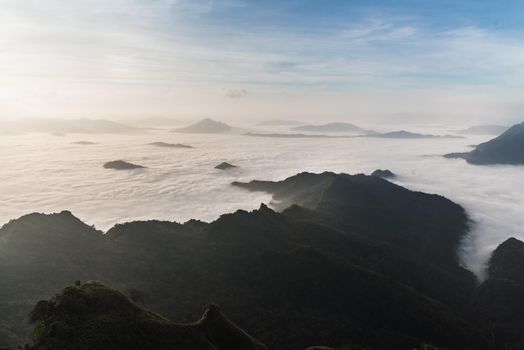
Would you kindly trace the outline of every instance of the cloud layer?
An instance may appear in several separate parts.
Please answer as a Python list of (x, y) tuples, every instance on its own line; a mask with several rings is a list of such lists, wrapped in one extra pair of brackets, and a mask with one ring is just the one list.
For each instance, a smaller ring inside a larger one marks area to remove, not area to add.
[[(0, 224), (29, 212), (53, 212), (68, 209), (88, 223), (105, 230), (117, 222), (151, 218), (182, 221), (194, 218), (210, 221), (225, 213), (240, 209), (253, 209), (270, 200), (268, 195), (249, 192), (230, 186), (230, 182), (256, 179), (279, 180), (303, 171), (321, 172), (325, 170), (352, 173), (369, 173), (378, 168), (388, 168), (399, 175), (397, 183), (410, 189), (441, 194), (464, 206), (473, 221), (472, 231), (461, 250), (464, 264), (482, 277), (484, 263), (493, 249), (506, 238), (514, 236), (524, 240), (524, 198), (521, 187), (524, 168), (507, 166), (472, 166), (461, 160), (444, 159), (441, 154), (468, 149), (468, 144), (477, 144), (485, 139), (478, 137), (462, 139), (402, 140), (371, 138), (341, 139), (284, 139), (254, 138), (241, 135), (202, 135), (176, 134), (159, 130), (142, 135), (91, 135), (86, 139), (98, 143), (93, 145), (71, 144), (88, 136), (70, 135), (62, 136), (36, 135), (1, 136), (0, 141), (0, 158), (4, 161), (0, 170)], [(145, 166), (148, 168), (121, 172), (102, 168), (105, 161), (121, 159)], [(147, 143), (158, 141), (193, 145), (194, 149), (174, 149), (153, 147)], [(227, 171), (215, 170), (214, 166), (224, 161), (239, 165), (238, 169)], [(446, 129), (426, 130), (417, 131), (448, 133)]]

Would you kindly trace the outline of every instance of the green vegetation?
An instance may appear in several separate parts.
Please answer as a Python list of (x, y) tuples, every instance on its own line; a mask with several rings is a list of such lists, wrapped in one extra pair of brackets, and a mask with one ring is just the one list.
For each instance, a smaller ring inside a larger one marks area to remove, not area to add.
[(33, 344), (30, 350), (59, 349), (69, 350), (142, 349), (219, 350), (233, 349), (244, 350), (263, 350), (267, 348), (240, 329), (225, 317), (217, 307), (210, 307), (198, 322), (187, 324), (176, 324), (152, 312), (140, 308), (125, 296), (96, 282), (89, 282), (85, 284), (68, 288), (48, 301), (40, 301), (30, 315), (31, 321), (35, 323)]
[[(106, 290), (91, 284), (71, 287), (50, 302), (36, 303), (76, 280), (98, 280), (126, 293), (142, 307), (109, 293), (108, 298), (116, 301), (104, 305), (97, 317), (73, 321), (86, 332), (112, 338), (112, 328), (131, 336), (144, 331), (127, 320), (129, 315), (141, 314), (145, 308), (182, 322), (193, 322), (211, 304), (217, 304), (248, 333), (274, 350), (304, 349), (317, 343), (336, 348), (352, 343), (378, 349), (414, 348), (427, 343), (454, 349), (492, 348), (492, 318), (502, 315), (496, 326), (513, 335), (499, 344), (517, 344), (521, 341), (513, 334), (522, 327), (521, 319), (499, 311), (518, 309), (522, 294), (504, 294), (494, 304), (490, 284), (517, 284), (507, 279), (490, 279), (479, 288), (473, 275), (459, 266), (455, 253), (457, 244), (467, 232), (468, 219), (463, 208), (443, 197), (410, 191), (375, 176), (304, 173), (280, 182), (256, 182), (239, 185), (252, 190), (265, 190), (275, 194), (275, 199), (290, 206), (280, 214), (263, 205), (253, 212), (240, 211), (222, 216), (210, 224), (192, 220), (184, 224), (160, 221), (140, 221), (116, 225), (105, 234), (83, 223), (68, 212), (49, 215), (29, 214), (0, 228), (0, 271), (1, 285), (0, 346), (24, 343), (30, 331), (25, 319), (33, 308), (32, 321), (43, 322), (45, 331), (42, 339), (41, 325), (33, 334), (34, 340), (48, 339), (49, 324), (63, 321), (61, 310), (72, 310), (79, 315), (91, 315), (91, 292)], [(501, 270), (511, 271), (516, 260), (494, 258)], [(148, 329), (153, 335), (171, 329), (171, 322), (154, 320), (162, 325), (158, 330)], [(232, 325), (216, 331), (216, 344), (226, 342), (222, 335)], [(81, 339), (75, 331), (68, 342)], [(138, 343), (131, 337), (121, 341)]]

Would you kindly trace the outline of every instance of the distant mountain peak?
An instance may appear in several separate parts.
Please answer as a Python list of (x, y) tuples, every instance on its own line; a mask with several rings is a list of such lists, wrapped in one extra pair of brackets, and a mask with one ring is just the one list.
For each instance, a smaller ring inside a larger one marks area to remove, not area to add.
[(445, 154), (445, 158), (463, 158), (469, 163), (477, 165), (504, 164), (524, 165), (524, 122), (513, 126), (499, 136), (491, 140), (479, 145), (473, 150), (469, 152)]
[(393, 172), (388, 169), (377, 169), (370, 175), (384, 178), (394, 178), (397, 176)]
[(399, 130), (397, 131), (393, 131), (384, 133), (368, 135), (368, 136), (373, 137), (383, 138), (414, 139), (427, 139), (448, 138), (463, 138), (462, 136), (446, 135), (440, 135), (424, 134), (412, 132), (405, 130)]
[(331, 122), (326, 124), (318, 125), (307, 125), (290, 128), (292, 130), (306, 132), (315, 132), (338, 133), (344, 133), (367, 134), (373, 134), (373, 131), (364, 129), (353, 124), (345, 122)]
[(214, 167), (216, 168), (214, 169), (225, 170), (235, 168), (237, 168), (237, 166), (229, 163), (227, 162), (223, 162)]
[(132, 163), (122, 160), (114, 160), (116, 161), (111, 161), (107, 162), (102, 166), (107, 169), (121, 170), (125, 170), (138, 169), (145, 168), (144, 166)]
[(457, 131), (459, 134), (472, 135), (498, 135), (508, 130), (508, 127), (506, 126), (491, 124), (484, 124), (482, 125), (475, 125), (462, 130)]
[(187, 133), (219, 133), (228, 132), (232, 130), (230, 126), (225, 123), (218, 121), (216, 121), (210, 118), (205, 118), (196, 123), (186, 127), (173, 130), (174, 132)]
[(169, 148), (195, 148), (193, 146), (178, 143), (174, 144), (176, 143), (157, 142), (151, 142), (153, 143), (149, 143), (149, 145), (158, 147)]

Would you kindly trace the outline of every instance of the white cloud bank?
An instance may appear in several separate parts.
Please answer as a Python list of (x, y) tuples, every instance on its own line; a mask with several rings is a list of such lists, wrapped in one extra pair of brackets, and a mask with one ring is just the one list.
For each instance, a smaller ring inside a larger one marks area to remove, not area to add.
[[(522, 183), (524, 167), (500, 166), (472, 166), (461, 160), (444, 159), (441, 154), (468, 149), (467, 145), (480, 143), (484, 138), (400, 140), (373, 138), (333, 139), (280, 139), (256, 138), (239, 135), (204, 135), (176, 134), (158, 130), (142, 135), (68, 135), (62, 136), (36, 135), (1, 136), (0, 141), (0, 157), (2, 164), (0, 171), (0, 224), (30, 212), (54, 212), (68, 209), (88, 223), (105, 230), (117, 222), (150, 218), (183, 221), (193, 218), (212, 220), (223, 214), (239, 209), (255, 209), (263, 202), (269, 202), (271, 196), (261, 193), (251, 193), (229, 185), (233, 181), (248, 181), (253, 179), (280, 180), (302, 171), (322, 172), (329, 171), (352, 173), (369, 173), (378, 168), (389, 168), (400, 176), (396, 182), (410, 189), (440, 194), (464, 206), (475, 224), (461, 251), (465, 265), (481, 276), (484, 264), (492, 250), (510, 235), (524, 240), (524, 200)], [(128, 171), (115, 171), (102, 168), (105, 161), (122, 159), (148, 167), (144, 169)], [(190, 144), (194, 149), (174, 149), (154, 147), (146, 144), (157, 141)], [(239, 165), (238, 169), (224, 172), (213, 167), (224, 161)], [(77, 145), (71, 143), (80, 140), (96, 141), (94, 145)], [(439, 130), (443, 135), (450, 130)]]

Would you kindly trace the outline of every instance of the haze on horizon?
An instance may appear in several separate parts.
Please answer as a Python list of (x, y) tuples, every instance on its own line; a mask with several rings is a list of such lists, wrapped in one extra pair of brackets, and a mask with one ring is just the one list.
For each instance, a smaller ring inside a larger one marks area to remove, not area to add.
[(349, 120), (361, 123), (371, 121), (478, 124), (483, 123), (511, 124), (521, 119), (524, 77), (524, 4), (520, 1), (412, 1), (330, 1), (327, 7), (324, 1), (156, 0), (55, 0), (37, 1), (0, 0), (1, 45), (0, 64), (3, 83), (0, 87), (0, 119), (35, 117), (80, 117), (121, 119), (160, 116), (197, 118), (204, 115), (231, 120), (290, 118), (314, 122)]

